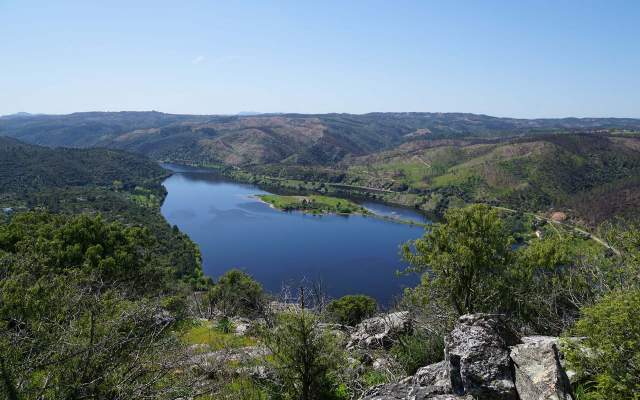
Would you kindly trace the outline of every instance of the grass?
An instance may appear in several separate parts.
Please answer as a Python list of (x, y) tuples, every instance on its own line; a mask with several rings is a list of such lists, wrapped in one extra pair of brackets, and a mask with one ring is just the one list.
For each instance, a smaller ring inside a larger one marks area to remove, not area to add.
[(205, 322), (199, 322), (185, 329), (181, 335), (181, 339), (186, 343), (192, 345), (198, 344), (201, 345), (207, 345), (210, 351), (215, 351), (223, 349), (236, 348), (251, 346), (256, 345), (256, 339), (248, 336), (237, 336), (232, 333), (226, 333), (209, 321)]
[(259, 195), (258, 197), (278, 209), (286, 211), (297, 210), (313, 214), (335, 213), (340, 214), (371, 214), (365, 208), (349, 200), (321, 195), (295, 196), (287, 196), (268, 194), (270, 195)]

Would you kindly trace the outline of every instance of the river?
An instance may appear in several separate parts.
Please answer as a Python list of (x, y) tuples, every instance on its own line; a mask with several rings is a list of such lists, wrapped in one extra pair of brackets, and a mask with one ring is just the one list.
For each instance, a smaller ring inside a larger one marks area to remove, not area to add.
[[(330, 215), (314, 216), (298, 212), (282, 212), (271, 208), (253, 196), (268, 192), (254, 185), (233, 182), (212, 172), (173, 165), (164, 165), (175, 173), (163, 182), (168, 193), (160, 211), (171, 225), (176, 225), (200, 246), (203, 258), (203, 267), (205, 274), (215, 279), (230, 268), (240, 268), (253, 276), (270, 292), (277, 294), (286, 286), (299, 286), (301, 281), (307, 284), (320, 282), (330, 296), (336, 297), (348, 294), (367, 294), (377, 299), (380, 304), (387, 305), (408, 286), (414, 286), (418, 279), (414, 276), (397, 276), (395, 271), (404, 267), (399, 256), (399, 246), (406, 241), (420, 237), (424, 231), (422, 227), (392, 222), (378, 218), (355, 215), (347, 216)], [(362, 203), (366, 207), (380, 215), (427, 222), (426, 218), (413, 210), (372, 203)]]

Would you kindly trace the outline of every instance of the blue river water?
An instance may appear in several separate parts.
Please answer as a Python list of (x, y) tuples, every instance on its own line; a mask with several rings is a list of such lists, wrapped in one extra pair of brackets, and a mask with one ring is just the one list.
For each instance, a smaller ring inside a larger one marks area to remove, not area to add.
[[(382, 305), (387, 305), (408, 286), (415, 286), (418, 280), (417, 276), (397, 276), (395, 272), (404, 267), (399, 256), (399, 248), (402, 243), (419, 237), (425, 232), (422, 227), (392, 222), (371, 217), (326, 215), (314, 216), (297, 212), (284, 212), (273, 209), (253, 196), (267, 192), (254, 185), (238, 183), (221, 178), (214, 173), (171, 165), (164, 165), (175, 173), (163, 183), (168, 192), (161, 211), (170, 224), (176, 225), (200, 246), (205, 274), (215, 279), (230, 268), (239, 268), (249, 273), (269, 291), (277, 295), (285, 286), (298, 286), (300, 282), (321, 284), (332, 298), (348, 294), (366, 294), (376, 298)], [(373, 203), (363, 203), (363, 205), (381, 215), (428, 223), (426, 218), (415, 211)]]

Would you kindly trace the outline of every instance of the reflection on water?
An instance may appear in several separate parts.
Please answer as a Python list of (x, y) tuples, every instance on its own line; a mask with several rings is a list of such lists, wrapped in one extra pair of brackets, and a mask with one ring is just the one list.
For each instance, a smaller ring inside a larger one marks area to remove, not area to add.
[[(250, 273), (271, 292), (278, 292), (284, 284), (297, 284), (301, 280), (322, 281), (331, 297), (352, 293), (369, 294), (387, 305), (393, 296), (400, 293), (403, 287), (416, 285), (417, 277), (397, 277), (394, 272), (402, 266), (398, 256), (400, 243), (422, 236), (423, 228), (394, 223), (374, 218), (359, 216), (314, 216), (296, 212), (285, 213), (273, 209), (251, 196), (268, 193), (253, 185), (230, 182), (205, 171), (194, 171), (184, 168), (163, 182), (168, 194), (161, 211), (169, 223), (176, 225), (201, 247), (205, 274), (217, 278), (228, 269), (238, 267)], [(425, 222), (424, 218), (411, 210), (395, 208), (367, 202), (366, 207), (380, 213), (395, 213), (405, 219), (410, 218), (418, 222)]]

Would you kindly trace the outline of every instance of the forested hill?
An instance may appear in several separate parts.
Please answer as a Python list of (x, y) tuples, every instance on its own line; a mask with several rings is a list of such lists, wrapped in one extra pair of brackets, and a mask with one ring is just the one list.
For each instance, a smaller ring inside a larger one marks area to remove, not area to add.
[(92, 185), (97, 186), (110, 186), (114, 185), (121, 189), (130, 190), (137, 186), (144, 187), (158, 184), (158, 180), (168, 174), (158, 164), (146, 158), (117, 150), (99, 149), (71, 149), (63, 148), (54, 150), (45, 147), (29, 145), (14, 139), (0, 136), (0, 184), (3, 192), (21, 192), (52, 187)]
[(46, 185), (83, 184), (90, 178), (94, 184), (109, 185), (118, 180), (127, 190), (163, 173), (149, 161), (116, 151), (87, 149), (95, 147), (117, 149), (144, 155), (153, 160), (190, 164), (238, 167), (247, 173), (234, 178), (260, 183), (288, 185), (287, 190), (317, 191), (327, 183), (340, 186), (342, 196), (363, 195), (440, 214), (447, 208), (473, 202), (481, 202), (529, 211), (549, 213), (561, 210), (579, 223), (593, 226), (617, 216), (635, 217), (640, 197), (640, 119), (608, 118), (518, 119), (459, 113), (373, 113), (360, 115), (346, 114), (267, 114), (244, 116), (175, 115), (156, 112), (93, 112), (64, 115), (15, 115), (0, 118), (0, 134), (31, 143), (53, 147), (74, 147), (88, 150), (63, 149), (51, 154), (43, 148), (27, 147), (5, 139), (2, 146), (17, 146), (3, 162), (9, 166), (33, 156), (41, 162), (26, 169), (16, 168), (17, 173), (0, 177), (9, 190), (46, 181)]
[(166, 193), (160, 182), (169, 174), (155, 162), (143, 156), (127, 153), (119, 150), (50, 148), (26, 144), (14, 139), (0, 137), (0, 209), (8, 209), (0, 213), (0, 223), (4, 214), (11, 215), (35, 210), (67, 215), (66, 219), (82, 214), (101, 215), (106, 221), (116, 221), (128, 226), (136, 226), (148, 229), (154, 240), (153, 252), (168, 265), (176, 277), (185, 279), (196, 285), (202, 280), (199, 251), (187, 236), (169, 226), (160, 213), (160, 205)]
[(332, 164), (349, 156), (361, 156), (419, 140), (478, 137), (489, 138), (511, 137), (532, 134), (561, 132), (640, 131), (640, 119), (597, 118), (531, 119), (498, 118), (484, 115), (457, 113), (372, 113), (359, 115), (349, 114), (267, 114), (247, 116), (177, 115), (154, 112), (90, 112), (65, 115), (15, 115), (0, 118), (0, 136), (11, 136), (30, 143), (50, 146), (119, 148), (144, 154), (156, 159), (222, 163), (239, 166), (272, 163), (305, 164), (309, 165)]

